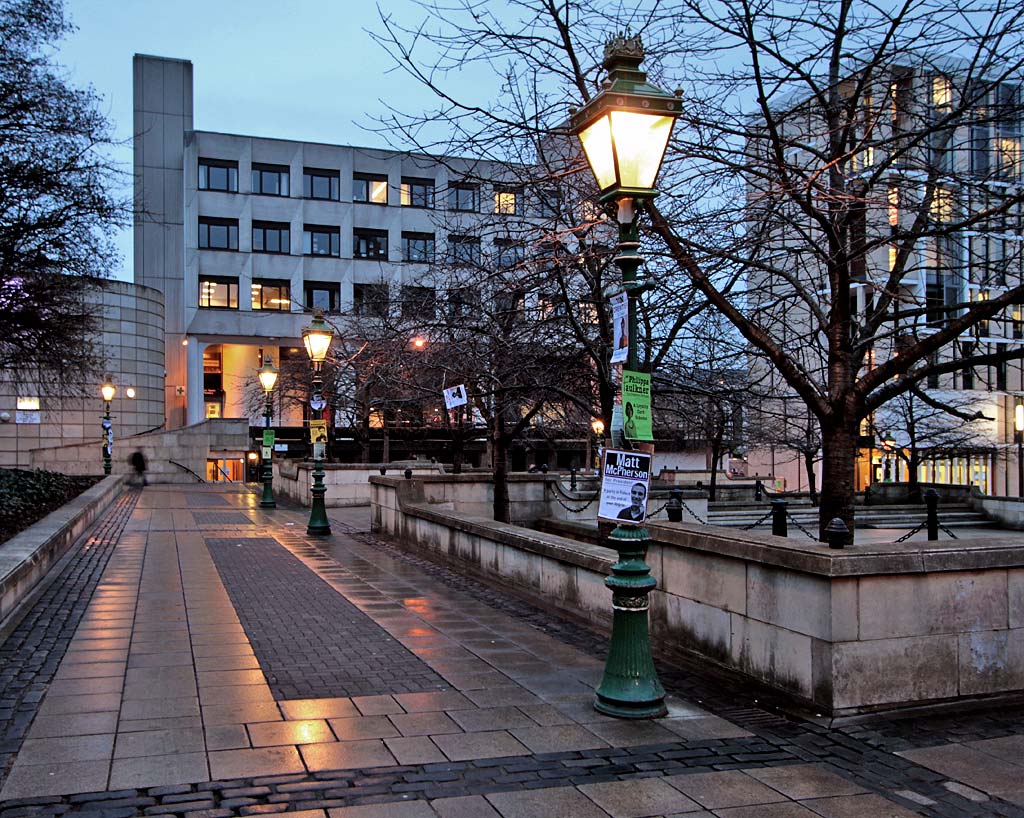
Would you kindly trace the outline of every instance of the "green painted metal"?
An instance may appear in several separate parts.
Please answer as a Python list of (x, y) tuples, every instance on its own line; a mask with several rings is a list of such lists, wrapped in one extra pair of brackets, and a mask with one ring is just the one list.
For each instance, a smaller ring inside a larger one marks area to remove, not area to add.
[[(313, 480), (311, 491), (311, 511), (306, 533), (310, 535), (326, 536), (332, 533), (326, 510), (325, 500), (326, 488), (324, 481), (325, 474), (322, 458), (317, 457), (314, 461)], [(314, 404), (322, 399), (322, 376), (319, 362), (314, 362), (313, 392)]]
[[(276, 508), (276, 500), (273, 493), (273, 485), (272, 456), (263, 458), (262, 473), (263, 490), (259, 506), (262, 508)], [(270, 429), (272, 418), (272, 401), (271, 394), (267, 392), (266, 399), (267, 397), (264, 415), (266, 429)], [(271, 439), (274, 434), (271, 430)], [(273, 451), (271, 443), (270, 451)], [(264, 440), (267, 437), (265, 433)]]

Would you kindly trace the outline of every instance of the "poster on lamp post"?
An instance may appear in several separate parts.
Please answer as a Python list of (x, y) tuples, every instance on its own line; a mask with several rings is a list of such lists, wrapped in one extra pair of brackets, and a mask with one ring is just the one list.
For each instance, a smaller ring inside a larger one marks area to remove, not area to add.
[(646, 517), (646, 508), (649, 490), (652, 455), (639, 452), (610, 449), (605, 451), (602, 463), (602, 478), (598, 514), (598, 519), (626, 525), (642, 525)]
[(629, 344), (628, 331), (628, 293), (622, 292), (611, 296), (609, 300), (612, 311), (613, 339), (613, 348), (610, 363), (623, 363), (627, 361)]
[(653, 441), (651, 402), (651, 374), (623, 370), (621, 391), (623, 408), (623, 434), (627, 440)]
[(275, 443), (275, 430), (271, 429), (264, 429), (262, 433), (262, 447), (273, 447)]

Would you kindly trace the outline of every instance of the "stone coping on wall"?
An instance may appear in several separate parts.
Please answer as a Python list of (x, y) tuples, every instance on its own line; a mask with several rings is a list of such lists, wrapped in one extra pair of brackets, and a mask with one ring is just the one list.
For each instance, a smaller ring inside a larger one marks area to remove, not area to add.
[[(1024, 567), (1024, 544), (1019, 539), (993, 537), (967, 540), (907, 541), (900, 543), (874, 543), (834, 550), (808, 539), (784, 538), (756, 532), (701, 524), (652, 522), (647, 527), (656, 545), (672, 545), (756, 562), (829, 578)], [(535, 550), (564, 561), (601, 559), (605, 569), (589, 564), (597, 570), (607, 570), (609, 549), (553, 534), (539, 532), (519, 526), (496, 523), (489, 519), (431, 507), (415, 484), (428, 478), (405, 479), (370, 475), (370, 482), (400, 487), (397, 494), (401, 509), (453, 527), (489, 536), (499, 533), (519, 547)]]
[(120, 493), (128, 477), (121, 475), (110, 475), (45, 517), (0, 545), (0, 628), (52, 566), (61, 558), (68, 548)]

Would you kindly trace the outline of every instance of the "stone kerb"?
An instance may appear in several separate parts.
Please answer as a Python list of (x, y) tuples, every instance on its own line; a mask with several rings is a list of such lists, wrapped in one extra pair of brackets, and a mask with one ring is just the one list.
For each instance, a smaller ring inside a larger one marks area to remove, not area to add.
[[(696, 655), (770, 685), (833, 715), (1024, 691), (1024, 547), (1011, 540), (942, 541), (860, 546), (835, 553), (820, 544), (700, 525), (653, 524), (649, 561), (660, 586), (651, 596), (651, 630), (658, 650)], [(427, 481), (372, 477), (374, 529), (533, 598), (539, 604), (555, 607), (605, 628), (609, 622), (610, 603), (603, 583), (613, 552), (566, 538), (493, 522), (486, 516), (429, 502), (433, 489)]]
[(112, 474), (44, 518), (0, 545), (0, 632), (4, 628), (10, 616), (64, 554), (72, 543), (79, 537), (122, 491), (126, 478)]

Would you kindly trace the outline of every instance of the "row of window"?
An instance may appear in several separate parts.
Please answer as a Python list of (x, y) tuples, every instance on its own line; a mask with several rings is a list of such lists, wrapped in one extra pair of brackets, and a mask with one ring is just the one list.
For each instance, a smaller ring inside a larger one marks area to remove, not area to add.
[[(238, 162), (213, 159), (199, 159), (198, 189), (238, 193)], [(253, 194), (290, 197), (290, 169), (286, 166), (253, 163), (251, 171), (251, 190)], [(306, 199), (340, 201), (340, 171), (304, 167), (302, 196)], [(354, 173), (352, 181), (352, 202), (389, 205), (389, 187), (387, 175)], [(435, 208), (435, 181), (428, 178), (402, 177), (398, 193), (401, 207)], [(524, 200), (522, 186), (496, 184), (492, 184), (493, 212), (506, 215), (522, 213)], [(454, 183), (449, 189), (449, 208), (456, 211), (479, 212), (481, 205), (481, 188), (478, 183)], [(557, 191), (538, 193), (538, 209), (541, 216), (553, 216), (559, 208)]]
[[(239, 281), (233, 277), (203, 276), (199, 278), (199, 308), (239, 309)], [(354, 283), (353, 288), (353, 313), (360, 316), (383, 317), (389, 314), (393, 305), (390, 286), (384, 283)], [(433, 319), (441, 305), (437, 290), (427, 286), (403, 285), (400, 289), (398, 309), (403, 318)], [(251, 282), (250, 306), (252, 310), (290, 311), (292, 305), (289, 281), (257, 279)], [(340, 309), (340, 284), (327, 282), (304, 282), (303, 310), (320, 309), (330, 312)], [(450, 316), (468, 316), (478, 312), (480, 305), (480, 292), (478, 287), (467, 286), (448, 290), (444, 296), (444, 305)], [(525, 297), (521, 291), (502, 293), (495, 302), (495, 309), (525, 317)], [(540, 295), (536, 303), (536, 315), (542, 319), (565, 313), (564, 306), (558, 297)], [(581, 305), (581, 318), (588, 323), (596, 323), (596, 310)]]
[[(207, 217), (199, 217), (198, 246), (202, 249), (238, 251), (239, 220)], [(290, 227), (289, 223), (253, 221), (252, 226), (252, 251), (256, 253), (291, 254)], [(336, 226), (304, 225), (302, 254), (309, 256), (340, 257), (340, 228)], [(353, 258), (386, 261), (388, 257), (388, 231), (357, 227), (353, 232)], [(433, 263), (435, 259), (435, 235), (431, 233), (403, 232), (401, 234), (403, 261), (413, 263)], [(450, 262), (455, 264), (474, 265), (481, 262), (481, 241), (479, 236), (453, 235), (448, 236)], [(522, 247), (510, 240), (496, 239), (494, 243), (497, 264), (502, 267), (512, 267), (522, 261)]]

